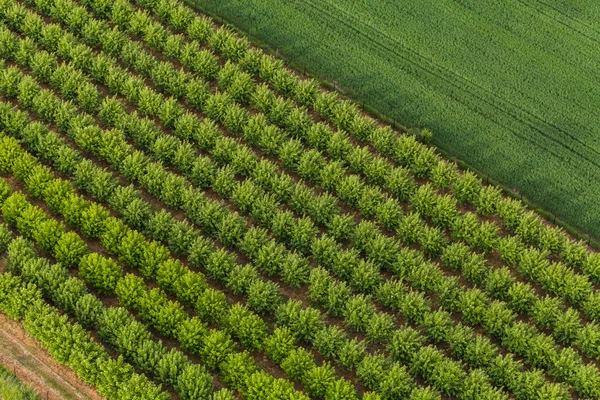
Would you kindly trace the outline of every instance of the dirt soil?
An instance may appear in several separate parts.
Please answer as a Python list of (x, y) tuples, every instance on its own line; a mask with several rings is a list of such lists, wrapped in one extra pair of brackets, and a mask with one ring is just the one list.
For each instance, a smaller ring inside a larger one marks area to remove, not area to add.
[(85, 399), (99, 400), (104, 399), (93, 388), (83, 382), (73, 371), (58, 363), (28, 335), (19, 323), (0, 313), (0, 363), (15, 374), (20, 381), (32, 387), (40, 396), (44, 400)]

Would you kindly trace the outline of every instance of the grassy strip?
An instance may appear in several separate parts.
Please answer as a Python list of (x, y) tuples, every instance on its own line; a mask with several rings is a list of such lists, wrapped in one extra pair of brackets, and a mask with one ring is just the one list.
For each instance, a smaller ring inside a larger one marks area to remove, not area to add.
[(18, 378), (4, 366), (0, 365), (0, 398), (6, 400), (36, 400), (40, 399), (39, 395), (30, 387), (20, 382)]

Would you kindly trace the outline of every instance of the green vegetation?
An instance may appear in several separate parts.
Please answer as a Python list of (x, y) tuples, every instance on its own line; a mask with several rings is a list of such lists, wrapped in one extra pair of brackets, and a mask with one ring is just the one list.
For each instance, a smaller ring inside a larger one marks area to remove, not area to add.
[(3, 366), (0, 364), (0, 398), (4, 400), (39, 400), (40, 398), (38, 394), (30, 387), (20, 382), (19, 379)]
[(511, 0), (507, 2), (464, 0), (428, 0), (416, 2), (383, 1), (311, 0), (279, 2), (272, 0), (249, 1), (189, 0), (190, 4), (221, 18), (278, 50), (301, 71), (305, 69), (342, 89), (345, 93), (405, 126), (423, 126), (432, 129), (436, 146), (523, 195), (545, 210), (587, 233), (600, 237), (600, 217), (597, 206), (600, 190), (598, 156), (600, 152), (600, 122), (596, 110), (600, 104), (600, 93), (597, 83), (600, 32), (597, 3), (590, 1), (569, 2), (561, 1)]
[(58, 361), (72, 369), (107, 399), (263, 399), (274, 400), (507, 399), (600, 398), (599, 348), (600, 328), (600, 256), (495, 187), (441, 158), (426, 143), (429, 131), (401, 134), (362, 115), (358, 106), (299, 78), (279, 60), (250, 47), (248, 42), (175, 0), (25, 0), (0, 0), (0, 246), (8, 271), (0, 275), (0, 310), (19, 322)]

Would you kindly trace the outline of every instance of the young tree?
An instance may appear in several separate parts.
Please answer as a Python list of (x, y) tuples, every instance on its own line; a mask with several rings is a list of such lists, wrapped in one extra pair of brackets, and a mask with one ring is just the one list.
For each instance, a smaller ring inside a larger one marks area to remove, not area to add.
[(212, 369), (216, 369), (222, 362), (226, 360), (228, 355), (232, 352), (234, 345), (228, 334), (222, 331), (210, 330), (208, 334), (204, 337), (203, 344), (199, 354), (202, 358), (207, 366)]
[(282, 368), (291, 379), (299, 381), (303, 381), (305, 374), (311, 369), (316, 367), (313, 357), (310, 353), (303, 348), (300, 347), (291, 351), (286, 358), (282, 361), (281, 366)]
[(216, 322), (221, 321), (226, 314), (229, 305), (226, 297), (224, 293), (209, 287), (199, 295), (196, 303), (195, 308), (198, 313), (199, 317), (210, 322)]
[(295, 338), (291, 330), (285, 326), (283, 327), (277, 327), (270, 336), (266, 336), (264, 347), (266, 352), (272, 360), (279, 364), (280, 364), (295, 347)]
[(246, 388), (246, 384), (252, 374), (258, 370), (254, 360), (248, 352), (244, 351), (239, 353), (230, 353), (220, 366), (221, 371), (224, 376), (224, 381), (236, 389), (242, 391)]
[(331, 385), (333, 385), (335, 378), (335, 371), (327, 362), (320, 366), (314, 366), (306, 370), (302, 378), (302, 381), (306, 390), (310, 396), (318, 398), (324, 397)]
[(117, 283), (123, 276), (123, 271), (115, 262), (110, 259), (102, 257), (97, 253), (91, 253), (82, 257), (79, 264), (79, 271), (84, 279), (89, 282), (101, 292), (106, 293), (114, 293)]
[(58, 240), (54, 249), (54, 254), (57, 260), (67, 267), (73, 266), (77, 264), (87, 251), (87, 246), (77, 234), (73, 232), (66, 233)]
[(277, 307), (281, 300), (278, 286), (275, 282), (258, 280), (251, 284), (248, 290), (248, 298), (247, 303), (249, 308), (260, 314), (266, 314), (274, 311)]

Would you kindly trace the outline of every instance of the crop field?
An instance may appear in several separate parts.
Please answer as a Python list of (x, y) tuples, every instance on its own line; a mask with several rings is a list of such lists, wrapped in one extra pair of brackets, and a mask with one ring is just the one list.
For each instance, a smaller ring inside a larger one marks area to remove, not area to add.
[(363, 114), (359, 107), (286, 67), (282, 61), (250, 46), (248, 41), (176, 0), (0, 0), (0, 312), (21, 324), (31, 337), (106, 399), (394, 400), (479, 399), (485, 400), (600, 399), (600, 256), (497, 188), (439, 156), (425, 141), (426, 133), (402, 134)]
[(406, 126), (424, 126), (433, 130), (435, 145), (521, 194), (542, 208), (582, 230), (600, 238), (600, 216), (597, 200), (600, 196), (600, 115), (596, 111), (600, 106), (600, 88), (597, 77), (600, 65), (600, 7), (596, 1), (526, 0), (490, 1), (464, 0), (381, 1), (353, 0), (297, 0), (282, 2), (271, 0), (189, 0), (200, 8), (218, 16), (278, 49), (297, 65), (340, 87), (350, 96)]

